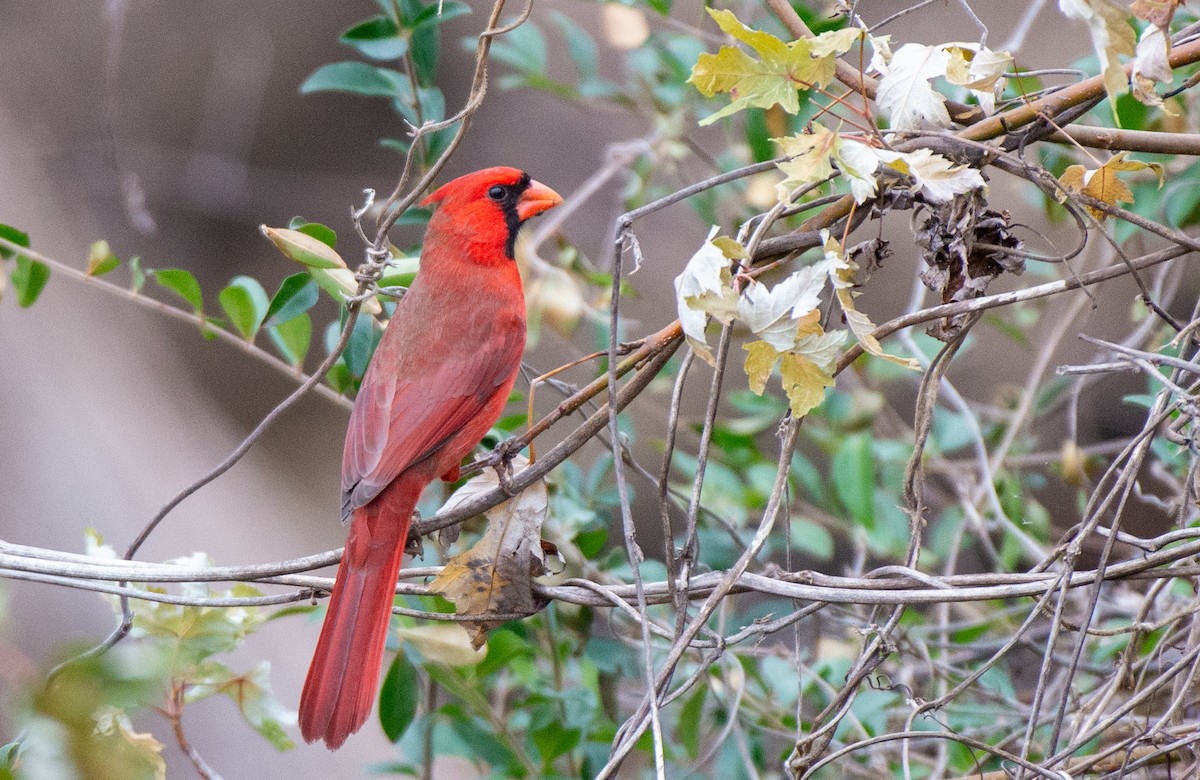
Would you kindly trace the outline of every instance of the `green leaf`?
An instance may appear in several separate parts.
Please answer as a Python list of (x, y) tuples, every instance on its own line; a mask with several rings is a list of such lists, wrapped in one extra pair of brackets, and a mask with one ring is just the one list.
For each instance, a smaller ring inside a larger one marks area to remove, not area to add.
[(17, 293), (17, 303), (22, 308), (28, 308), (34, 304), (50, 278), (50, 269), (48, 265), (30, 258), (24, 255), (18, 255), (16, 261), (16, 267), (11, 276), (11, 282)]
[(145, 273), (141, 266), (141, 261), (140, 257), (136, 256), (129, 261), (129, 267), (131, 275), (131, 282), (130, 289), (135, 294), (139, 293), (143, 287), (145, 282)]
[(561, 29), (567, 45), (568, 54), (575, 65), (581, 80), (586, 82), (596, 79), (598, 74), (596, 45), (590, 35), (575, 23), (566, 15), (555, 10), (552, 15), (555, 22)]
[(698, 757), (701, 734), (701, 719), (704, 709), (704, 705), (709, 686), (703, 683), (697, 685), (694, 691), (688, 698), (679, 713), (677, 725), (678, 738), (687, 752), (689, 757), (694, 760)]
[(768, 108), (777, 104), (790, 114), (799, 112), (799, 91), (830, 84), (834, 76), (836, 56), (848, 50), (859, 37), (858, 31), (843, 31), (786, 43), (771, 34), (746, 27), (728, 10), (706, 9), (723, 31), (751, 48), (762, 59), (756, 59), (734, 46), (724, 46), (715, 54), (703, 53), (696, 61), (688, 81), (707, 97), (726, 92), (733, 98), (730, 104), (701, 121), (701, 125), (710, 124), (720, 118), (749, 107)]
[(424, 24), (417, 27), (412, 31), (410, 44), (411, 50), (411, 57), (418, 85), (422, 87), (433, 87), (437, 63), (439, 55), (439, 36), (437, 26), (433, 24)]
[(380, 15), (347, 29), (339, 39), (341, 43), (354, 47), (367, 57), (378, 60), (394, 60), (402, 57), (408, 52), (408, 39), (399, 35), (398, 29), (390, 18)]
[(535, 654), (534, 647), (528, 642), (509, 629), (500, 629), (493, 632), (487, 639), (487, 653), (484, 660), (478, 665), (477, 670), (481, 677), (486, 677), (507, 666), (515, 659), (522, 657), (532, 658)]
[(93, 243), (90, 248), (86, 273), (90, 276), (102, 276), (117, 268), (121, 261), (111, 250), (107, 241), (101, 240)]
[(336, 249), (337, 236), (334, 230), (320, 223), (309, 222), (302, 217), (297, 216), (292, 218), (289, 222), (289, 228), (306, 234), (322, 242), (332, 249)]
[(307, 233), (295, 229), (273, 228), (263, 225), (259, 229), (285, 256), (310, 268), (325, 269), (346, 268), (347, 264), (333, 248), (324, 241)]
[(411, 26), (415, 29), (423, 26), (440, 24), (463, 15), (472, 13), (472, 9), (467, 4), (453, 0), (447, 0), (441, 3), (434, 2), (421, 11), (411, 22)]
[[(503, 62), (517, 70), (527, 74), (546, 75), (546, 44), (543, 34), (533, 23), (529, 21), (493, 42), (490, 52), (491, 58)], [(469, 47), (474, 48), (473, 40)]]
[(379, 717), (384, 732), (390, 741), (394, 743), (399, 741), (412, 722), (416, 714), (419, 685), (415, 667), (401, 648), (389, 668), (381, 687), (379, 701)]
[(552, 769), (552, 763), (555, 759), (573, 749), (579, 742), (582, 735), (580, 730), (567, 728), (558, 720), (551, 720), (540, 728), (532, 731), (530, 735), (542, 759), (544, 769), (548, 770)]
[(672, 5), (673, 0), (645, 0), (646, 4), (656, 12), (665, 17), (669, 15)]
[[(14, 244), (28, 248), (30, 245), (30, 240), (28, 234), (9, 225), (0, 223), (0, 237)], [(14, 250), (6, 246), (0, 246), (0, 259), (9, 259), (14, 255)]]
[(361, 315), (355, 321), (353, 331), (342, 356), (352, 375), (356, 377), (362, 377), (366, 370), (371, 354), (373, 346), (373, 320), (369, 317)]
[(258, 281), (248, 276), (238, 275), (219, 294), (219, 303), (232, 324), (247, 341), (253, 340), (267, 313), (269, 302), (265, 291)]
[(389, 265), (389, 269), (379, 281), (379, 287), (397, 286), (410, 287), (419, 269), (420, 260), (419, 256), (397, 258)]
[(148, 272), (159, 285), (175, 293), (190, 305), (196, 314), (201, 314), (203, 310), (203, 302), (200, 284), (192, 273), (183, 269), (161, 269)]
[(295, 746), (283, 727), (283, 723), (294, 718), (274, 696), (269, 680), (270, 663), (263, 660), (248, 672), (238, 675), (221, 664), (209, 661), (201, 666), (201, 674), (197, 679), (190, 681), (186, 701), (193, 701), (217, 694), (224, 694), (236, 703), (244, 719), (279, 751), (289, 750)]
[(308, 273), (301, 272), (290, 276), (285, 279), (269, 303), (263, 323), (267, 327), (284, 323), (305, 313), (318, 301), (319, 289), (316, 283)]
[(874, 526), (874, 492), (875, 484), (873, 459), (871, 453), (870, 440), (866, 434), (859, 433), (846, 437), (832, 457), (832, 479), (836, 494), (857, 524), (869, 529)]
[(306, 312), (282, 322), (267, 327), (268, 334), (278, 350), (287, 361), (296, 368), (300, 368), (303, 364), (311, 343), (312, 329), (311, 319)]
[(834, 544), (832, 536), (824, 527), (810, 520), (802, 518), (792, 518), (790, 526), (793, 549), (824, 560), (831, 560), (834, 550)]
[(329, 91), (347, 92), (365, 96), (400, 97), (411, 94), (411, 86), (402, 73), (391, 69), (383, 68), (359, 62), (338, 62), (322, 66), (308, 77), (299, 88), (301, 94)]

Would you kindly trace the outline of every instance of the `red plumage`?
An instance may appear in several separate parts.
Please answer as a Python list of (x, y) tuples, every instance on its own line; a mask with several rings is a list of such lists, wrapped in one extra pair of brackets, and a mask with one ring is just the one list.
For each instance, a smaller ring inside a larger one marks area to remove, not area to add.
[(521, 282), (513, 256), (513, 243), (521, 222), (561, 202), (560, 196), (515, 168), (496, 167), (460, 177), (438, 189), (423, 203), (437, 206), (426, 233), (420, 271), (388, 325), (360, 387), (347, 432), (342, 466), (343, 520), (350, 519), (350, 531), (328, 609), (301, 698), (298, 721), (305, 741), (322, 740), (334, 750), (365, 722), (373, 706), (398, 575), (414, 509), (424, 488), (440, 476), (456, 476), (458, 466), (499, 418), (518, 373), (525, 340), (525, 311)]

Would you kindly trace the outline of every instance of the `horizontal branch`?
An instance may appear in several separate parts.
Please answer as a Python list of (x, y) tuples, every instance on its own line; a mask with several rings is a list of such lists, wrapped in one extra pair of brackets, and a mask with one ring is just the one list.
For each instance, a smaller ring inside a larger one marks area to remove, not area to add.
[[(96, 558), (0, 542), (0, 576), (193, 606), (246, 606), (305, 601), (332, 588), (333, 578), (304, 575), (300, 573), (327, 565), (339, 558), (340, 550), (286, 561), (247, 566), (199, 567)], [(833, 604), (885, 606), (954, 603), (1042, 596), (1059, 586), (1061, 574), (1054, 571), (998, 573), (934, 576), (887, 567), (885, 576), (843, 577), (808, 571), (792, 572), (772, 570), (764, 574), (746, 572), (737, 577), (731, 593), (753, 592), (810, 602)], [(1145, 548), (1156, 551), (1097, 570), (1076, 571), (1067, 577), (1067, 588), (1080, 588), (1096, 582), (1136, 578), (1173, 578), (1181, 574), (1171, 565), (1200, 553), (1200, 530), (1184, 540), (1177, 531), (1160, 538), (1141, 540)], [(120, 581), (159, 583), (244, 582), (301, 588), (297, 593), (241, 599), (184, 597), (110, 585)], [(633, 584), (606, 585), (569, 579), (561, 585), (534, 584), (534, 592), (542, 598), (595, 607), (611, 607), (616, 599), (632, 606), (637, 602)], [(441, 566), (403, 569), (396, 590), (399, 595), (424, 596), (432, 593), (425, 585), (407, 581), (437, 576)], [(692, 577), (687, 593), (690, 599), (704, 598), (723, 581), (728, 572), (714, 571)], [(646, 599), (649, 604), (670, 604), (672, 592), (666, 580), (645, 584)], [(439, 613), (416, 613), (439, 620)]]
[(1046, 140), (1062, 144), (1075, 144), (1092, 148), (1148, 153), (1200, 156), (1200, 134), (1161, 132), (1075, 125), (1071, 125), (1048, 136)]

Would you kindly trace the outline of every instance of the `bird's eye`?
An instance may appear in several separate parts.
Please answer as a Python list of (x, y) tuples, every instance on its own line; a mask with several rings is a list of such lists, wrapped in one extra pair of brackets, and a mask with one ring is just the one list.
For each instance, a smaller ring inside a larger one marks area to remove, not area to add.
[(498, 185), (494, 185), (488, 190), (487, 194), (489, 198), (495, 201), (501, 201), (504, 197), (506, 193), (506, 189), (502, 186)]

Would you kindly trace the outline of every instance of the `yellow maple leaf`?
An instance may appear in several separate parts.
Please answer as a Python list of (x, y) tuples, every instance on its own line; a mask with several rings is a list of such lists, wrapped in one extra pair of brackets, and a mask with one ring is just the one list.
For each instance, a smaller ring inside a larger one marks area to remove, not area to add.
[(736, 112), (751, 107), (768, 108), (777, 105), (794, 115), (799, 111), (798, 91), (830, 84), (835, 74), (835, 58), (849, 49), (861, 36), (861, 30), (849, 35), (844, 30), (787, 43), (768, 33), (747, 27), (730, 11), (708, 8), (708, 12), (724, 32), (753, 49), (760, 59), (756, 59), (735, 46), (724, 46), (715, 54), (700, 54), (688, 80), (707, 98), (727, 92), (732, 99), (731, 103), (700, 122), (703, 126)]
[(831, 159), (837, 152), (840, 145), (840, 138), (837, 132), (813, 123), (812, 132), (798, 134), (788, 137), (771, 139), (778, 145), (780, 154), (791, 159), (776, 163), (778, 167), (787, 177), (776, 185), (778, 195), (781, 200), (787, 197), (793, 189), (828, 178), (833, 174)]
[(766, 341), (761, 340), (742, 345), (747, 354), (745, 365), (749, 388), (761, 396), (776, 365), (780, 365), (783, 388), (788, 397), (792, 414), (799, 419), (820, 404), (824, 397), (824, 390), (834, 384), (832, 373), (840, 347), (844, 344), (847, 333), (843, 330), (827, 333), (820, 326), (820, 312), (814, 311), (796, 321), (798, 335), (794, 348), (782, 352)]
[(759, 340), (743, 345), (743, 349), (747, 351), (745, 369), (748, 379), (749, 389), (757, 395), (762, 395), (765, 390), (767, 380), (779, 359), (780, 353), (767, 342)]
[(830, 372), (821, 367), (804, 355), (789, 351), (781, 356), (780, 366), (783, 388), (789, 399), (792, 415), (798, 418), (804, 416), (823, 401), (825, 390), (835, 384)]
[[(1123, 151), (1114, 155), (1099, 168), (1090, 170), (1082, 165), (1073, 165), (1067, 168), (1058, 181), (1067, 192), (1060, 195), (1060, 201), (1065, 201), (1068, 193), (1081, 193), (1112, 205), (1120, 203), (1131, 203), (1135, 200), (1132, 191), (1117, 174), (1123, 172), (1139, 171), (1148, 169), (1154, 171), (1162, 188), (1164, 171), (1160, 164), (1126, 159), (1127, 152)], [(1102, 220), (1107, 216), (1105, 212), (1088, 206), (1087, 211), (1098, 220)]]

